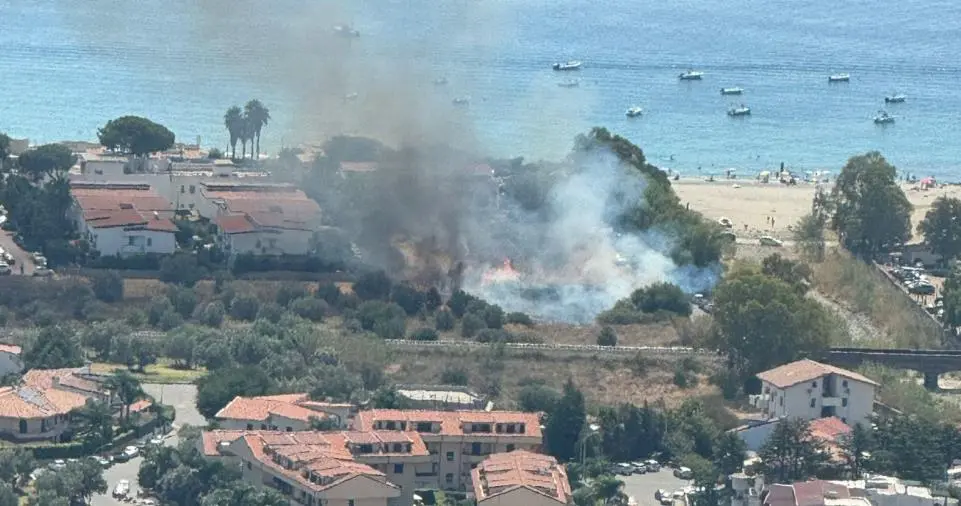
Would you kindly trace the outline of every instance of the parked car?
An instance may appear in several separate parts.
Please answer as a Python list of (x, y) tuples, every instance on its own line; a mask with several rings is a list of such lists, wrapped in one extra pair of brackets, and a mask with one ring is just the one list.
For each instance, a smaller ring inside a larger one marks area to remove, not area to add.
[(8, 252), (4, 252), (2, 256), (5, 262), (10, 265), (15, 265), (16, 263), (16, 259), (13, 255)]
[(628, 463), (618, 463), (615, 467), (615, 474), (625, 476), (629, 476), (634, 474), (634, 469), (632, 465)]
[(113, 462), (113, 458), (109, 456), (92, 455), (88, 458), (98, 463), (101, 467), (107, 468), (111, 466)]
[(129, 480), (121, 479), (113, 490), (113, 497), (120, 499), (125, 497), (129, 494), (130, 488), (130, 484)]
[(132, 458), (137, 456), (140, 452), (140, 449), (136, 446), (128, 446), (124, 449), (123, 453), (129, 457), (127, 458)]
[(38, 277), (48, 277), (53, 275), (53, 270), (45, 267), (38, 267), (33, 271), (33, 276)]
[(647, 467), (649, 472), (658, 472), (661, 468), (660, 464), (657, 460), (649, 459), (644, 462)]
[(62, 459), (57, 459), (48, 464), (48, 468), (53, 471), (57, 471), (61, 470), (66, 467), (66, 462)]
[(11, 268), (7, 263), (0, 261), (0, 275), (4, 276), (12, 274), (12, 270)]
[(693, 473), (691, 469), (683, 466), (674, 470), (673, 475), (680, 479), (693, 479)]
[(661, 501), (663, 497), (669, 496), (669, 495), (666, 490), (662, 489), (657, 489), (654, 494), (654, 497), (656, 501)]
[(161, 436), (156, 436), (151, 439), (148, 442), (150, 445), (159, 446), (163, 444), (164, 440)]
[(759, 244), (763, 246), (781, 247), (784, 243), (782, 241), (773, 237), (765, 235), (759, 238)]
[(642, 462), (638, 461), (636, 462), (632, 462), (631, 464), (635, 473), (638, 474), (647, 474), (648, 470), (647, 466)]

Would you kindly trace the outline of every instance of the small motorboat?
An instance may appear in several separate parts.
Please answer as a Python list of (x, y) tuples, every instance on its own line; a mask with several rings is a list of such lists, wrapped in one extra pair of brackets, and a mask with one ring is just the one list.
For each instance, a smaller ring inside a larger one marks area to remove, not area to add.
[(906, 100), (906, 96), (902, 94), (896, 94), (885, 97), (885, 103), (904, 103)]
[(453, 104), (459, 106), (464, 106), (469, 105), (470, 101), (470, 97), (457, 97), (459, 98), (454, 98), (452, 101)]
[(570, 80), (569, 80), (558, 83), (559, 88), (560, 87), (567, 88), (574, 88), (579, 86), (579, 81), (574, 79)]
[(828, 77), (828, 83), (846, 82), (850, 81), (850, 75), (847, 73), (840, 73), (838, 74), (833, 74)]
[(721, 88), (720, 93), (722, 95), (740, 95), (744, 92), (743, 88), (737, 87), (729, 87), (725, 88)]
[(680, 80), (701, 80), (704, 74), (699, 71), (689, 70), (678, 75)]
[(741, 104), (741, 105), (734, 107), (729, 108), (727, 114), (732, 117), (738, 117), (747, 116), (751, 115), (751, 109), (745, 105)]
[(336, 25), (333, 29), (335, 34), (346, 37), (359, 37), (360, 33), (358, 30), (354, 29), (347, 25)]
[(632, 106), (626, 110), (625, 115), (630, 118), (642, 116), (643, 112), (642, 108), (636, 106)]
[(886, 112), (882, 110), (877, 113), (873, 119), (874, 123), (879, 125), (892, 124), (895, 122), (895, 117)]
[(562, 63), (556, 63), (552, 65), (553, 70), (558, 71), (571, 71), (578, 70), (583, 66), (581, 61), (572, 60)]
[(448, 84), (448, 79), (445, 77), (440, 77), (433, 80), (433, 84), (437, 86), (440, 86)]

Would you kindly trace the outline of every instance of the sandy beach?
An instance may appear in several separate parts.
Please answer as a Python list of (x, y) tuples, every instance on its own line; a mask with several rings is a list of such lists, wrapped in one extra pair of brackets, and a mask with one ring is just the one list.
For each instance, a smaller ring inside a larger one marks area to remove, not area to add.
[[(756, 237), (762, 235), (770, 235), (783, 239), (789, 239), (791, 234), (789, 228), (810, 211), (816, 185), (804, 183), (793, 186), (777, 183), (762, 183), (752, 180), (724, 180), (709, 182), (702, 179), (682, 179), (671, 182), (681, 201), (712, 219), (729, 218), (739, 236)], [(922, 220), (935, 199), (942, 196), (961, 198), (961, 185), (944, 185), (922, 191), (916, 183), (904, 183), (902, 188), (913, 206), (912, 221), (913, 242), (920, 239), (914, 228)], [(829, 192), (833, 184), (825, 184), (825, 190)], [(773, 217), (773, 224), (767, 219)]]

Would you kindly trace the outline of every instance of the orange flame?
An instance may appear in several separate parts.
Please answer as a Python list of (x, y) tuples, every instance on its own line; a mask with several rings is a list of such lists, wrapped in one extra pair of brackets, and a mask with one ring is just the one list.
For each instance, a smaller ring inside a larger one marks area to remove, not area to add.
[(499, 267), (488, 269), (482, 276), (482, 283), (486, 285), (488, 284), (515, 281), (520, 278), (520, 273), (514, 269), (512, 263), (509, 258), (505, 258), (502, 265)]

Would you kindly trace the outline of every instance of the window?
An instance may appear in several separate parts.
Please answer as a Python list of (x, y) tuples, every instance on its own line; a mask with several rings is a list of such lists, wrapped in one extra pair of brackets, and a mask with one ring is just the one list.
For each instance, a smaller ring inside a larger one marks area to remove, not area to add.
[(180, 188), (180, 193), (185, 193), (185, 185), (181, 185)]
[(259, 248), (262, 247), (262, 243), (260, 239), (259, 238), (256, 242), (255, 247)]
[(418, 422), (416, 426), (416, 431), (419, 432), (432, 432), (432, 424), (429, 422)]
[(783, 397), (779, 397), (779, 405), (782, 406), (784, 405), (784, 399)]
[(395, 426), (395, 422), (391, 421), (387, 421), (389, 422), (386, 422), (386, 429), (389, 430), (395, 430), (396, 428)]
[(842, 407), (847, 407), (848, 403), (848, 399), (846, 398), (842, 398)]
[(519, 424), (518, 427), (518, 433), (523, 434), (525, 433), (525, 424)]
[(128, 236), (128, 245), (131, 246), (135, 245), (135, 241), (136, 237), (134, 236)]
[(848, 380), (842, 380), (842, 386), (843, 388), (847, 388), (848, 386)]
[(249, 430), (253, 430), (253, 425), (249, 423), (246, 425), (246, 429)]
[(446, 457), (448, 462), (449, 461), (454, 461), (454, 452), (447, 452)]
[(817, 381), (813, 381), (815, 382), (812, 382), (812, 388), (817, 388), (818, 384), (817, 385)]
[(453, 474), (451, 473), (447, 473), (445, 476), (445, 482), (448, 483), (452, 483), (453, 481)]
[(260, 428), (262, 429), (260, 430), (267, 430), (268, 428), (266, 424), (261, 424)]
[(248, 470), (252, 469), (252, 466), (250, 461), (246, 461), (246, 465)]
[(394, 443), (393, 446), (393, 452), (396, 453), (401, 453), (405, 450), (403, 450), (403, 445), (399, 443)]
[(847, 423), (846, 418), (847, 417), (843, 417), (841, 418), (842, 422), (846, 424)]
[(514, 451), (515, 447), (515, 445), (513, 444), (507, 444), (506, 447), (506, 451), (509, 452)]
[(287, 426), (286, 428), (286, 432), (292, 432), (292, 428), (291, 426)]
[(28, 425), (26, 420), (20, 418), (19, 423), (19, 431), (22, 435), (23, 434), (27, 433), (28, 429)]
[(404, 472), (404, 464), (400, 463), (401, 464), (394, 464), (394, 474), (403, 474)]
[(189, 189), (189, 193), (192, 194), (194, 194), (196, 191), (196, 186), (194, 185), (190, 185)]
[(268, 238), (269, 247), (271, 248), (275, 248), (276, 246), (276, 239), (270, 238), (269, 240)]
[(817, 399), (813, 398), (811, 399), (810, 400), (810, 407), (813, 408), (816, 406), (816, 400)]
[(516, 432), (514, 424), (508, 424), (506, 427), (506, 433), (510, 434), (514, 434)]
[(474, 455), (481, 455), (482, 451), (482, 447), (481, 443), (472, 443), (471, 446), (471, 454)]
[(146, 240), (147, 247), (152, 246), (152, 238), (148, 237)]

